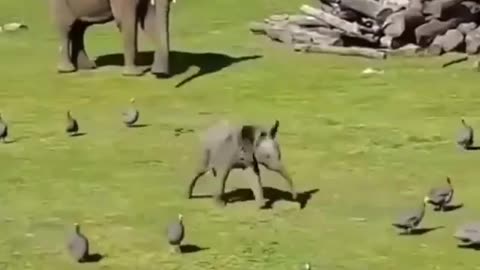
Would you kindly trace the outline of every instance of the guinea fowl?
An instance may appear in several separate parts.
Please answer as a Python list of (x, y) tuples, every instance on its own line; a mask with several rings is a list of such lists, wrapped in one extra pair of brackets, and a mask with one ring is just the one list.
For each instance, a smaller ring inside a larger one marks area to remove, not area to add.
[(77, 134), (79, 129), (79, 126), (77, 120), (72, 117), (70, 111), (67, 111), (67, 121), (66, 132), (70, 134), (70, 136), (73, 136)]
[(122, 113), (123, 119), (123, 121), (127, 127), (131, 127), (138, 121), (139, 117), (139, 112), (133, 105), (136, 99), (132, 98), (130, 100), (131, 105), (129, 109)]
[(89, 243), (87, 237), (83, 235), (80, 231), (80, 225), (77, 223), (74, 224), (75, 228), (74, 231), (70, 238), (68, 242), (67, 247), (71, 256), (78, 262), (85, 262), (89, 255)]
[(466, 245), (479, 245), (480, 243), (480, 224), (479, 222), (475, 222), (473, 223), (468, 223), (458, 227), (454, 234), (454, 237), (461, 241)]
[(465, 149), (469, 149), (473, 146), (474, 140), (474, 132), (473, 128), (466, 123), (464, 119), (460, 119), (463, 126), (459, 133), (458, 140), (457, 138), (457, 143)]
[(171, 246), (174, 253), (181, 253), (181, 242), (183, 241), (185, 233), (185, 229), (183, 223), (183, 217), (180, 213), (178, 216), (178, 220), (168, 225), (167, 231), (167, 235), (168, 241)]
[(405, 213), (401, 215), (395, 223), (392, 223), (392, 225), (400, 229), (402, 229), (409, 235), (412, 231), (414, 229), (419, 225), (423, 218), (425, 213), (425, 206), (429, 199), (427, 195), (422, 202), (422, 203), (418, 209), (412, 210)]
[(3, 120), (2, 116), (0, 114), (0, 140), (4, 143), (6, 143), (6, 139), (8, 135), (8, 127), (7, 123)]
[(440, 210), (445, 211), (445, 206), (449, 204), (453, 198), (454, 190), (451, 184), (451, 180), (448, 176), (446, 180), (448, 185), (446, 186), (440, 187), (436, 187), (431, 189), (428, 196), (429, 198), (429, 203), (435, 206), (434, 210), (436, 211)]

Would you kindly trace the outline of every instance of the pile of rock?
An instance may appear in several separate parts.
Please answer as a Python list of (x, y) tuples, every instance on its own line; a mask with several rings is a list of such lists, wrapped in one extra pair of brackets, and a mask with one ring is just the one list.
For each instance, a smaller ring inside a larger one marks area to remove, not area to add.
[(260, 22), (251, 22), (250, 29), (253, 33), (266, 35), (273, 40), (287, 44), (297, 51), (332, 53), (347, 55), (358, 55), (373, 58), (385, 58), (387, 53), (406, 52), (439, 55), (446, 52), (457, 51), (475, 54), (480, 51), (480, 28), (477, 24), (480, 19), (480, 3), (472, 1), (456, 0), (385, 0), (381, 1), (371, 0), (325, 0), (314, 7), (305, 4), (300, 7), (301, 14), (281, 14), (273, 15)]

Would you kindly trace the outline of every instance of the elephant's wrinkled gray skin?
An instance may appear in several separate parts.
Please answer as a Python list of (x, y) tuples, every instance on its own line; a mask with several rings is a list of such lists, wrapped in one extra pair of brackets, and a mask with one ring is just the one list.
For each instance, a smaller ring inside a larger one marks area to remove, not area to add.
[(95, 63), (89, 59), (85, 50), (84, 35), (87, 28), (91, 25), (115, 21), (122, 35), (124, 54), (124, 75), (137, 76), (144, 72), (134, 64), (137, 51), (137, 29), (139, 24), (155, 45), (154, 62), (151, 69), (151, 73), (161, 76), (166, 76), (170, 75), (169, 60), (169, 18), (170, 0), (49, 0), (51, 12), (60, 40), (58, 71), (62, 73), (73, 72), (79, 69), (92, 69), (96, 67)]
[(225, 188), (226, 181), (232, 169), (243, 169), (252, 168), (257, 177), (256, 183), (252, 183), (251, 187), (257, 203), (259, 207), (264, 207), (263, 189), (261, 179), (259, 164), (281, 175), (287, 182), (294, 201), (297, 196), (290, 176), (281, 159), (280, 146), (276, 139), (279, 125), (277, 120), (272, 128), (268, 128), (250, 125), (236, 126), (223, 122), (209, 128), (204, 135), (201, 161), (193, 179), (188, 187), (187, 197), (191, 198), (194, 187), (198, 179), (211, 169), (215, 178), (219, 172), (220, 182), (217, 191), (213, 197), (216, 203), (223, 206), (225, 202), (223, 197)]

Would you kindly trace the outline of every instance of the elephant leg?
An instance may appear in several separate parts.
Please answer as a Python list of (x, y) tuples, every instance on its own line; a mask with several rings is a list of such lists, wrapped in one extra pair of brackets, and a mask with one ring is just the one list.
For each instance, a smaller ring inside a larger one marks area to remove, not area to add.
[(186, 192), (186, 197), (189, 199), (193, 198), (192, 197), (193, 190), (197, 182), (208, 170), (206, 169), (204, 170), (198, 170), (194, 177), (191, 181), (188, 187), (187, 194)]
[(209, 168), (210, 156), (210, 152), (207, 148), (202, 151), (202, 157), (199, 164), (198, 168), (197, 168), (195, 176), (191, 181), (189, 185), (187, 191), (186, 196), (189, 200), (192, 196), (193, 190), (198, 180), (204, 175), (208, 172)]
[(70, 34), (72, 43), (72, 60), (76, 66), (80, 69), (92, 69), (96, 68), (96, 64), (90, 60), (85, 50), (84, 37), (86, 30), (89, 25), (83, 22), (77, 21), (73, 26)]
[(118, 26), (121, 32), (122, 36), (124, 52), (124, 66), (123, 75), (128, 76), (139, 76), (143, 74), (143, 72), (140, 68), (135, 65), (135, 59), (137, 51), (137, 1), (125, 0), (123, 1), (118, 1), (112, 2), (112, 11)]
[(225, 206), (224, 194), (225, 190), (226, 180), (227, 180), (232, 168), (230, 167), (232, 166), (226, 166), (222, 171), (220, 181), (217, 192), (214, 194), (213, 198), (215, 203), (219, 206)]
[(144, 22), (144, 30), (148, 37), (151, 39), (155, 46), (154, 60), (151, 69), (152, 73), (160, 77), (170, 77), (170, 72), (169, 57), (170, 51), (169, 28), (169, 18), (170, 0), (155, 0), (155, 6), (149, 6)]
[(76, 19), (71, 13), (68, 7), (64, 1), (58, 1), (50, 0), (51, 13), (54, 18), (54, 23), (55, 23), (60, 45), (59, 48), (59, 60), (57, 65), (57, 69), (59, 73), (65, 73), (74, 72), (76, 69), (71, 60), (70, 53), (70, 49), (71, 43), (70, 36), (71, 28), (74, 23)]
[(253, 167), (253, 171), (256, 175), (256, 179), (250, 181), (250, 187), (254, 195), (258, 208), (263, 208), (265, 205), (265, 201), (263, 192), (263, 188), (260, 171), (258, 164), (254, 164)]
[(292, 195), (292, 199), (295, 200), (297, 199), (297, 194), (294, 187), (293, 182), (290, 176), (290, 175), (283, 164), (279, 164), (278, 166), (271, 168), (273, 167), (266, 167), (269, 169), (277, 173), (286, 181), (290, 191)]

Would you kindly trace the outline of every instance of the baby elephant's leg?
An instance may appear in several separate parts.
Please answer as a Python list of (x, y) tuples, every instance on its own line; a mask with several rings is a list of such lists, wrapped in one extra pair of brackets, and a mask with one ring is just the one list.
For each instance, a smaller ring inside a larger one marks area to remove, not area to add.
[(227, 180), (231, 170), (231, 166), (227, 166), (220, 170), (220, 182), (218, 186), (218, 190), (216, 192), (213, 197), (215, 203), (219, 206), (225, 206), (226, 202), (224, 196), (226, 181)]
[(265, 202), (262, 183), (260, 170), (258, 164), (254, 164), (252, 168), (254, 173), (255, 173), (256, 178), (250, 178), (249, 176), (250, 187), (254, 195), (256, 203), (259, 209), (265, 207)]
[(292, 195), (292, 199), (295, 200), (297, 200), (297, 194), (294, 187), (293, 182), (287, 170), (283, 164), (279, 164), (279, 165), (272, 168), (273, 167), (266, 167), (269, 169), (276, 172), (286, 181), (290, 191)]
[(202, 151), (202, 156), (197, 169), (194, 177), (190, 182), (187, 189), (186, 196), (189, 200), (192, 196), (193, 190), (197, 182), (209, 169), (210, 152), (207, 148)]

